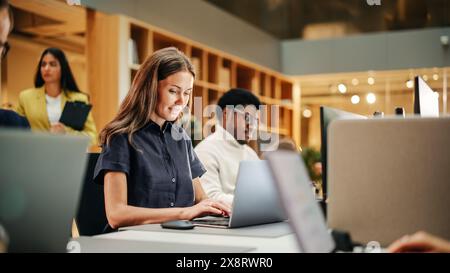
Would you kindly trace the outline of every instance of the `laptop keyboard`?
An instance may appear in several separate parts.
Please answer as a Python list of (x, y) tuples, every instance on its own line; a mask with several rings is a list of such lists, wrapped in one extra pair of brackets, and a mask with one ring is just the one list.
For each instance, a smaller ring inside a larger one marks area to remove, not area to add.
[(221, 218), (219, 219), (196, 219), (192, 220), (193, 223), (202, 224), (212, 225), (223, 226), (228, 226), (229, 224), (229, 219), (231, 218)]

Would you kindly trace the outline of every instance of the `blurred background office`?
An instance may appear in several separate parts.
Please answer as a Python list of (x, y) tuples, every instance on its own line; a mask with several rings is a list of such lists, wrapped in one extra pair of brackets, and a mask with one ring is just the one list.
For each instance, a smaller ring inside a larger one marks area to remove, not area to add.
[[(447, 114), (447, 98), (450, 61), (449, 45), (450, 27), (450, 2), (445, 0), (403, 0), (381, 1), (341, 0), (189, 0), (146, 1), (98, 0), (66, 1), (60, 0), (11, 0), (15, 16), (15, 27), (10, 38), (11, 52), (2, 64), (2, 90), (0, 100), (1, 108), (13, 108), (17, 105), (20, 91), (32, 86), (36, 65), (43, 50), (48, 47), (59, 47), (65, 52), (80, 90), (89, 94), (93, 107), (92, 112), (98, 132), (116, 114), (119, 104), (126, 94), (140, 63), (153, 51), (168, 46), (175, 46), (190, 56), (198, 71), (193, 94), (199, 101), (191, 100), (192, 109), (199, 105), (204, 107), (217, 101), (220, 96), (231, 87), (240, 87), (253, 91), (265, 105), (279, 105), (279, 122), (271, 123), (269, 118), (264, 124), (265, 130), (293, 140), (296, 146), (308, 150), (312, 156), (320, 149), (320, 137), (319, 106), (324, 105), (368, 116), (378, 111), (387, 115), (394, 114), (395, 107), (403, 107), (407, 115), (413, 113), (413, 76), (420, 75), (439, 96), (441, 114)], [(211, 118), (194, 111), (196, 134), (202, 139), (207, 136), (197, 128), (203, 128)]]

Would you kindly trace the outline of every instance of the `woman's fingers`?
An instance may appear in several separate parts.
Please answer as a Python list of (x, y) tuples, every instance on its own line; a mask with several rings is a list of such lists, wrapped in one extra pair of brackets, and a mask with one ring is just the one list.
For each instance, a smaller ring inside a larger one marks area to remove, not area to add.
[(219, 210), (220, 210), (219, 214), (223, 214), (224, 213), (228, 215), (231, 214), (231, 211), (230, 207), (225, 204), (221, 202), (213, 201), (212, 204), (212, 206)]
[(204, 200), (201, 202), (202, 206), (206, 212), (220, 215), (229, 214), (230, 209), (224, 204), (220, 202), (209, 199), (205, 200)]
[(212, 206), (210, 206), (209, 208), (208, 206), (208, 211), (207, 211), (208, 213), (217, 214), (219, 215), (222, 214), (222, 210), (216, 208)]
[(404, 242), (400, 241), (396, 243), (395, 243), (389, 247), (388, 251), (393, 253), (410, 252), (424, 252), (431, 251), (431, 247), (427, 244), (422, 242), (414, 242), (416, 241)]
[(227, 208), (227, 209), (231, 214), (231, 204), (227, 203), (228, 202), (219, 201), (219, 203), (220, 203)]
[(406, 235), (392, 243), (388, 248), (388, 251), (392, 253), (399, 252), (399, 251), (405, 243), (406, 242), (409, 240), (409, 236)]
[(411, 236), (405, 236), (395, 242), (388, 248), (389, 252), (397, 253), (400, 252), (445, 252), (444, 248), (441, 249), (439, 241), (435, 237), (428, 234), (424, 232), (419, 232)]

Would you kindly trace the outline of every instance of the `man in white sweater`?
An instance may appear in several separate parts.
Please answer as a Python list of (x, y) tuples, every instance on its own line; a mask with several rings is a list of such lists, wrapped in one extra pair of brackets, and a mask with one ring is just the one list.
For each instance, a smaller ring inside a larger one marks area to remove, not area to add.
[(243, 160), (260, 160), (255, 151), (248, 144), (250, 138), (253, 134), (258, 122), (257, 111), (260, 105), (259, 99), (249, 91), (244, 89), (232, 89), (219, 98), (216, 114), (217, 121), (214, 133), (206, 138), (196, 146), (195, 151), (200, 160), (203, 164), (207, 171), (201, 178), (203, 188), (210, 198), (232, 204), (239, 164)]

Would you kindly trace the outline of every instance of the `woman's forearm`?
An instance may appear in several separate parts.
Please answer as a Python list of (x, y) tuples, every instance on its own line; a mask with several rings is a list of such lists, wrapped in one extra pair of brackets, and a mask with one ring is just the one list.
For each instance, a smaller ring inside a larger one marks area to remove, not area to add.
[(209, 198), (207, 194), (205, 192), (201, 184), (201, 182), (200, 178), (196, 178), (193, 180), (193, 184), (195, 195), (195, 203), (197, 204), (203, 200), (207, 199)]
[(120, 227), (137, 225), (148, 224), (162, 223), (163, 222), (177, 220), (186, 220), (189, 218), (186, 211), (186, 208), (156, 208), (158, 209), (137, 207), (126, 205), (118, 205), (113, 208), (109, 210), (109, 213), (107, 213), (108, 222), (111, 227), (115, 229)]
[(104, 180), (105, 208), (107, 218), (110, 226), (115, 229), (120, 227), (145, 224), (160, 223), (173, 220), (190, 219), (189, 208), (145, 208), (132, 206), (128, 205), (127, 190), (127, 182), (125, 173), (119, 172), (108, 172), (105, 176)]

